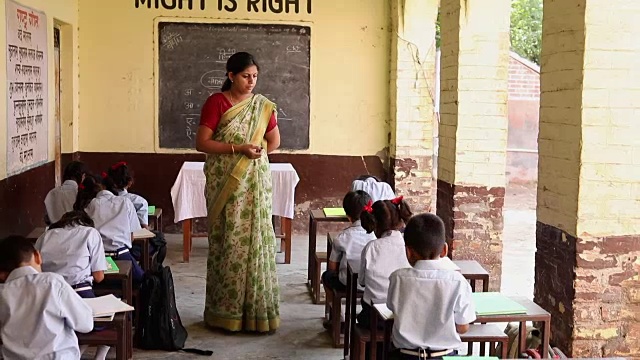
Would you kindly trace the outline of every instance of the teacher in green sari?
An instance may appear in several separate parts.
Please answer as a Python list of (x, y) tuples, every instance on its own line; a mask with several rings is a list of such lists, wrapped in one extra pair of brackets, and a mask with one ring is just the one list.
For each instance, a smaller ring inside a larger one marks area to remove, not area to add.
[(208, 212), (208, 231), (209, 249), (207, 267), (207, 280), (204, 319), (207, 326), (233, 332), (244, 331), (273, 333), (279, 326), (279, 291), (275, 260), (276, 239), (272, 223), (272, 182), (267, 154), (280, 146), (280, 136), (276, 120), (276, 105), (260, 94), (252, 94), (258, 79), (259, 67), (253, 56), (243, 51), (230, 57), (226, 65), (227, 77), (220, 92), (209, 97), (202, 109), (201, 120), (196, 139), (196, 150), (207, 154), (204, 170), (206, 177), (205, 194)]

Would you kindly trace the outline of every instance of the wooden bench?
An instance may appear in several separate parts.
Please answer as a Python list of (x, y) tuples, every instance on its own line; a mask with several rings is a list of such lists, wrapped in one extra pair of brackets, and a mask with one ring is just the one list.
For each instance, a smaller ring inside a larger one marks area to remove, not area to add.
[(79, 345), (98, 346), (104, 345), (116, 348), (116, 360), (127, 360), (132, 358), (132, 329), (130, 317), (128, 313), (117, 313), (111, 322), (99, 322), (95, 325), (102, 326), (107, 326), (106, 330), (94, 331), (85, 334), (81, 333), (76, 333)]
[[(485, 344), (489, 344), (489, 356), (497, 356), (503, 359), (507, 359), (507, 351), (509, 338), (500, 327), (494, 324), (471, 324), (468, 332), (460, 336), (462, 342), (469, 343), (468, 349), (472, 349), (474, 343), (480, 343), (480, 356), (485, 356)], [(498, 344), (501, 344), (501, 354), (496, 354), (496, 348)], [(468, 355), (471, 354), (470, 350)]]

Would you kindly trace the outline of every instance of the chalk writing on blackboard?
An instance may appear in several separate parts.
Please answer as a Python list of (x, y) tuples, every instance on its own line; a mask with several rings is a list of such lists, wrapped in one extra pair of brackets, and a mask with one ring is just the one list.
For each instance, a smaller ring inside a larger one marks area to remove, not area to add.
[[(260, 65), (260, 75), (255, 91), (277, 104), (277, 114), (283, 149), (307, 149), (309, 145), (310, 104), (309, 95), (310, 69), (310, 27), (294, 25), (182, 23), (159, 22), (158, 29), (159, 73), (158, 108), (159, 144), (161, 148), (182, 149), (194, 149), (195, 137), (200, 121), (200, 113), (209, 96), (218, 92), (228, 77), (225, 67), (228, 58), (238, 51), (246, 51), (255, 55)], [(163, 45), (165, 40), (176, 38), (180, 35), (181, 41), (173, 49)]]

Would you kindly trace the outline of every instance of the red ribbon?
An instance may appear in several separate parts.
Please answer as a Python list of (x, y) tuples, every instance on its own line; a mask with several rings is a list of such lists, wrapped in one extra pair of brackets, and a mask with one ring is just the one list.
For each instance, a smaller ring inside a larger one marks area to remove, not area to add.
[(84, 190), (85, 188), (86, 187), (82, 184), (79, 184), (78, 187), (80, 190)]
[(363, 211), (365, 211), (369, 213), (372, 213), (373, 211), (372, 204), (373, 204), (372, 200), (368, 200), (370, 201), (364, 206)]
[(109, 175), (105, 172), (102, 172), (101, 176), (103, 177), (101, 178), (107, 178), (108, 176)]
[(124, 162), (119, 162), (115, 164), (110, 168), (113, 170), (115, 170), (122, 166), (126, 166), (127, 164), (127, 163), (123, 161)]
[(391, 201), (394, 205), (398, 205), (402, 202), (403, 198), (403, 196), (398, 196), (400, 197), (396, 197), (396, 198), (391, 200)]

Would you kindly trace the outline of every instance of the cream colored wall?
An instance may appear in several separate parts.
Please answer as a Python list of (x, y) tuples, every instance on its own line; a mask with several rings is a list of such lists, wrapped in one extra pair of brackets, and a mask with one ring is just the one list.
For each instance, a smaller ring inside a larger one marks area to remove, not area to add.
[(80, 0), (80, 102), (80, 152), (157, 152), (155, 66), (156, 61), (154, 21), (164, 18), (186, 21), (217, 22), (302, 23), (311, 26), (311, 103), (310, 148), (302, 153), (348, 155), (373, 155), (388, 145), (389, 93), (389, 6), (387, 0), (313, 0), (312, 14), (306, 14), (306, 0), (300, 0), (301, 10), (300, 14), (247, 13), (245, 0), (238, 0), (239, 9), (232, 13), (218, 12), (217, 1), (206, 0), (206, 10), (177, 10), (135, 8), (135, 0), (112, 0), (108, 1)]
[[(63, 112), (62, 117), (63, 152), (77, 151), (77, 141), (74, 142), (73, 124), (77, 124), (78, 112), (72, 109), (77, 109), (78, 101), (77, 91), (78, 87), (77, 36), (78, 10), (78, 0), (20, 0), (19, 4), (44, 12), (47, 17), (48, 39), (48, 90), (49, 102), (48, 116), (49, 124), (48, 133), (49, 161), (53, 161), (55, 156), (54, 142), (55, 138), (55, 103), (54, 99), (55, 90), (54, 81), (53, 32), (54, 24), (61, 27), (63, 43), (61, 51), (66, 58), (68, 66), (62, 69), (64, 74), (69, 74), (68, 79), (65, 95), (69, 105), (67, 111)], [(5, 89), (0, 97), (0, 179), (6, 178), (7, 120), (7, 102)], [(6, 49), (6, 27), (5, 1), (0, 4), (0, 49)], [(6, 84), (6, 50), (0, 58), (0, 84)]]

